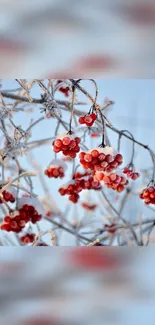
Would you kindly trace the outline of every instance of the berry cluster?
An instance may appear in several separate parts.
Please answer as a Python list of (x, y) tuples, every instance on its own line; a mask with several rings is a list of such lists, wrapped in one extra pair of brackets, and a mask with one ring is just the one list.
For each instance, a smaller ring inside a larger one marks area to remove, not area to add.
[(76, 179), (63, 186), (59, 189), (59, 192), (62, 196), (69, 195), (69, 200), (73, 202), (73, 203), (77, 203), (80, 197), (79, 194), (82, 190), (101, 190), (102, 186), (101, 188), (100, 182), (94, 180), (93, 177), (87, 177), (83, 179)]
[(56, 168), (54, 168), (50, 166), (49, 168), (45, 170), (45, 175), (49, 177), (50, 178), (63, 178), (64, 176), (64, 171), (62, 167)]
[(42, 219), (42, 214), (39, 213), (33, 205), (24, 204), (18, 211), (15, 211), (9, 215), (4, 218), (4, 221), (2, 225), (1, 224), (1, 229), (7, 231), (7, 232), (11, 232), (20, 233), (24, 228), (28, 222), (32, 222), (34, 225)]
[(82, 188), (80, 180), (75, 180), (77, 181), (72, 181), (67, 184), (63, 186), (59, 189), (59, 194), (60, 192), (61, 196), (69, 195), (69, 200), (73, 202), (73, 203), (77, 203), (80, 197), (79, 194), (82, 190), (84, 188)]
[(84, 125), (84, 124), (88, 127), (94, 126), (93, 125), (97, 118), (97, 115), (95, 113), (91, 113), (93, 114), (82, 116), (78, 119), (80, 120), (78, 120), (80, 124)]
[(94, 211), (97, 207), (97, 205), (95, 204), (89, 204), (85, 202), (84, 202), (80, 204), (82, 205), (81, 206), (85, 209), (89, 211)]
[[(2, 193), (3, 197), (6, 202), (14, 203), (15, 202), (17, 193), (16, 190), (10, 187), (8, 187), (6, 191), (5, 189)], [(0, 197), (0, 204), (4, 203), (3, 202)]]
[(106, 147), (104, 148), (98, 148), (87, 153), (83, 152), (80, 153), (80, 162), (82, 165), (84, 169), (90, 169), (93, 171), (98, 171), (111, 172), (115, 169), (119, 167), (122, 163), (123, 162), (123, 158), (121, 154), (115, 154), (112, 147)]
[(19, 239), (25, 244), (33, 243), (35, 239), (35, 236), (37, 235), (28, 233), (26, 234)]
[(127, 177), (132, 179), (133, 180), (137, 180), (140, 176), (140, 174), (136, 172), (133, 171), (133, 167), (127, 166), (129, 167), (125, 167), (123, 171), (123, 173), (127, 175)]
[(63, 178), (65, 175), (65, 171), (67, 168), (66, 164), (65, 164), (61, 161), (57, 160), (53, 160), (50, 166), (50, 167), (45, 170), (45, 175), (46, 175), (50, 178)]
[(143, 190), (143, 191), (140, 195), (140, 197), (143, 201), (144, 199), (145, 204), (149, 205), (151, 204), (155, 205), (155, 185), (154, 185), (152, 186), (151, 186)]
[(102, 188), (102, 187), (99, 181), (93, 180), (95, 179), (91, 176), (92, 177), (89, 177), (85, 179), (84, 180), (84, 184), (83, 189), (90, 190), (94, 190), (98, 191), (99, 189), (99, 192)]
[(106, 174), (102, 172), (96, 172), (94, 176), (94, 179), (98, 181), (103, 181), (107, 188), (109, 188), (118, 192), (121, 193), (129, 183), (129, 182), (125, 177), (120, 174), (115, 172), (116, 173)]
[(23, 207), (19, 209), (20, 216), (26, 221), (26, 223), (31, 221), (34, 225), (35, 224), (42, 219), (42, 215), (40, 214), (39, 213), (35, 208), (35, 207), (31, 205), (26, 204), (24, 205), (23, 206)]
[(55, 153), (57, 153), (62, 152), (65, 156), (69, 156), (71, 158), (76, 158), (77, 153), (80, 151), (79, 142), (80, 144), (80, 138), (78, 137), (76, 137), (68, 135), (60, 139), (61, 138), (56, 139), (53, 143), (53, 149)]
[[(59, 91), (62, 93), (67, 97), (69, 97), (70, 91), (70, 87), (68, 86), (60, 86)], [(57, 85), (63, 82), (62, 80), (58, 80), (57, 83)]]
[(11, 232), (20, 233), (24, 228), (26, 224), (26, 222), (24, 218), (21, 218), (21, 215), (17, 212), (18, 213), (14, 213), (5, 217), (4, 220), (4, 221), (1, 226), (1, 229), (7, 231), (7, 232)]
[(113, 235), (114, 233), (115, 235), (116, 229), (112, 229), (117, 226), (115, 225), (117, 224), (113, 223), (110, 225), (106, 224), (104, 225), (104, 229), (109, 233)]

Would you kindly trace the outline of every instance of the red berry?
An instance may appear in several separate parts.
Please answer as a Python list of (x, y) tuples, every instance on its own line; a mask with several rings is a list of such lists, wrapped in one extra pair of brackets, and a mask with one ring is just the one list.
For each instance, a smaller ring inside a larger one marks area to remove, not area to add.
[(77, 144), (75, 148), (74, 147), (74, 152), (78, 153), (80, 150), (80, 148)]
[(81, 141), (81, 139), (79, 137), (75, 137), (75, 140), (78, 145)]
[(85, 124), (85, 118), (83, 116), (79, 118), (79, 123), (81, 124)]
[(101, 163), (101, 167), (104, 169), (108, 166), (108, 162), (104, 161)]
[(59, 147), (54, 147), (53, 149), (55, 153), (59, 153), (61, 150), (61, 148)]
[(16, 229), (18, 226), (16, 221), (12, 221), (11, 224), (11, 228)]
[(92, 160), (92, 155), (90, 154), (86, 154), (84, 158), (85, 161), (87, 162), (91, 162)]
[(92, 156), (96, 158), (97, 157), (99, 156), (99, 152), (97, 150), (93, 150), (91, 153)]
[(95, 121), (97, 119), (97, 115), (94, 113), (93, 113), (90, 115), (93, 120)]
[(155, 205), (155, 186), (150, 186), (149, 188), (145, 189), (144, 190), (140, 195), (140, 198), (144, 200), (145, 204), (149, 205), (151, 204)]
[(123, 159), (122, 155), (121, 154), (117, 154), (115, 158), (115, 159), (118, 163), (122, 163)]
[(94, 121), (93, 120), (91, 116), (86, 116), (85, 118), (85, 122), (86, 124), (90, 124)]
[(117, 189), (117, 190), (119, 193), (123, 191), (124, 190), (124, 186), (120, 184)]
[(10, 232), (11, 231), (11, 227), (10, 224), (6, 223), (5, 223), (1, 225), (0, 228), (5, 231)]
[(113, 159), (114, 161), (112, 154), (111, 156), (110, 154), (106, 156), (105, 160), (109, 163), (113, 162)]
[(118, 163), (114, 161), (111, 163), (110, 162), (110, 166), (112, 169), (116, 169), (118, 167)]
[(23, 226), (24, 228), (26, 224), (24, 220), (20, 220), (18, 224), (19, 224), (19, 226), (23, 228)]
[(6, 216), (4, 219), (5, 224), (6, 223), (10, 223), (11, 221), (11, 217), (10, 216)]
[(71, 158), (75, 158), (76, 156), (76, 152), (70, 152), (69, 155)]
[(71, 140), (69, 137), (65, 137), (64, 139), (63, 137), (62, 143), (66, 146), (68, 146), (70, 144)]
[(125, 169), (124, 167), (123, 173), (127, 174), (129, 170), (127, 167)]
[(102, 154), (99, 154), (98, 158), (100, 161), (104, 161), (106, 157), (105, 154), (101, 153)]
[(116, 174), (111, 174), (110, 177), (111, 181), (115, 181), (117, 178)]
[(85, 155), (84, 151), (83, 153), (82, 151), (79, 155), (80, 160), (81, 159), (84, 159)]
[(54, 142), (54, 146), (59, 147), (59, 149), (62, 145), (62, 141), (60, 139), (56, 139)]
[(76, 141), (75, 140), (71, 140), (69, 147), (73, 149), (74, 148), (76, 147)]

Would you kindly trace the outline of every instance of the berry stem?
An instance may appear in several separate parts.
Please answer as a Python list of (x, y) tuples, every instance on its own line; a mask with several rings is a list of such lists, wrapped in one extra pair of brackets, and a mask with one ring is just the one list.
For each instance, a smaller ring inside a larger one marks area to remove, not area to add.
[(151, 149), (149, 150), (152, 160), (153, 164), (153, 168), (152, 181), (153, 182), (155, 183), (155, 154)]
[(96, 104), (98, 97), (98, 87), (96, 81), (94, 79), (90, 79), (88, 80), (92, 81), (95, 86), (96, 90), (96, 93), (94, 101), (94, 106), (95, 108)]
[(88, 97), (90, 101), (94, 104), (95, 102), (92, 96), (89, 94), (88, 93), (85, 89), (80, 86), (78, 82), (73, 79), (69, 79), (72, 84), (73, 85), (77, 88), (82, 92), (84, 93), (86, 97)]
[(4, 165), (2, 164), (1, 168), (2, 166), (2, 181), (3, 183), (5, 179), (4, 170)]
[(106, 126), (104, 117), (101, 111), (99, 106), (97, 106), (97, 109), (99, 113), (101, 120), (103, 129), (102, 127), (102, 141), (101, 145), (103, 148), (106, 147), (106, 139), (105, 132)]
[(72, 134), (72, 123), (74, 111), (74, 107), (75, 93), (75, 87), (73, 84), (72, 89), (72, 99), (71, 108), (71, 112), (69, 126), (69, 134)]
[(55, 136), (57, 136), (59, 128), (61, 124), (60, 120), (59, 119), (57, 126), (55, 130)]

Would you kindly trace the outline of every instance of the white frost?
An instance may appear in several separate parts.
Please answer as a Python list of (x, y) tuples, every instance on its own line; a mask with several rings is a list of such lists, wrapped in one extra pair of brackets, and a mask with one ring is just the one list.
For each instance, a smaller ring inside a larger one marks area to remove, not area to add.
[(18, 208), (20, 209), (25, 205), (30, 205), (34, 207), (39, 214), (44, 215), (46, 214), (46, 211), (40, 201), (36, 198), (27, 197), (25, 198), (20, 198), (18, 202)]

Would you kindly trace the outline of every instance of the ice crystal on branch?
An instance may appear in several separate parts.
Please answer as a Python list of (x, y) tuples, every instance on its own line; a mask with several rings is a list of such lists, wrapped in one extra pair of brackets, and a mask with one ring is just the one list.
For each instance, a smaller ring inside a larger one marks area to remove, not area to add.
[(55, 99), (51, 98), (51, 96), (47, 94), (44, 95), (42, 95), (42, 98), (44, 102), (44, 108), (41, 108), (41, 112), (45, 112), (47, 117), (51, 117), (55, 116), (56, 113), (60, 118), (61, 116), (61, 112), (60, 107)]

